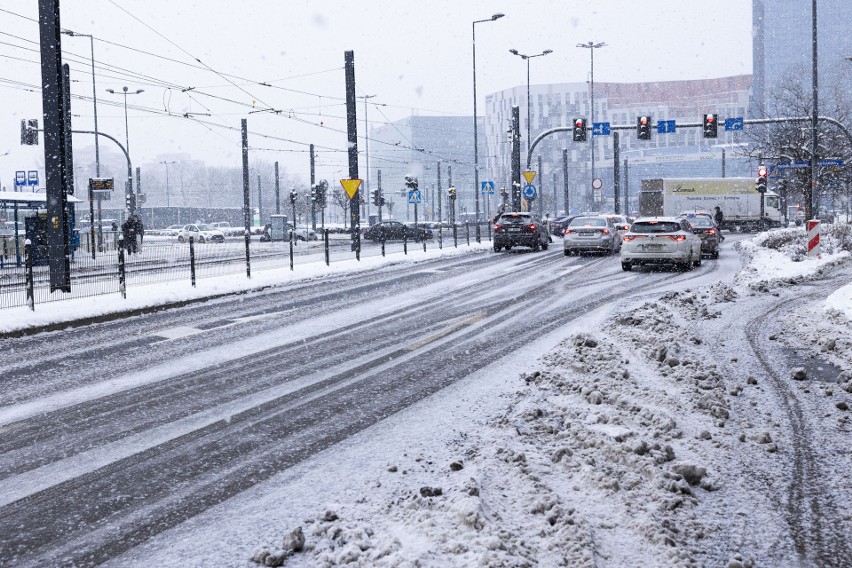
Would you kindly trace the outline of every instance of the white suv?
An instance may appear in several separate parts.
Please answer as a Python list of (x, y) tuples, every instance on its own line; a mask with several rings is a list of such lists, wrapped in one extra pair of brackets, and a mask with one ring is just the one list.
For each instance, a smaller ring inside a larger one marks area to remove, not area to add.
[(671, 217), (641, 217), (632, 223), (629, 231), (624, 234), (621, 252), (622, 269), (629, 272), (633, 267), (648, 264), (673, 264), (685, 270), (701, 265), (701, 240), (694, 232), (686, 219)]
[(213, 228), (208, 225), (202, 224), (187, 224), (180, 229), (177, 236), (177, 239), (179, 243), (188, 242), (189, 238), (193, 237), (195, 242), (201, 243), (210, 242), (217, 242), (222, 243), (225, 239), (224, 234), (221, 230)]

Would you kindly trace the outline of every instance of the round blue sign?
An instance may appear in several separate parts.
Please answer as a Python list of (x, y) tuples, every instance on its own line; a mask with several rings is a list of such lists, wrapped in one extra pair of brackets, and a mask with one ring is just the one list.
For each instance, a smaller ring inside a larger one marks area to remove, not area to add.
[(523, 197), (528, 200), (536, 199), (537, 194), (537, 190), (535, 186), (530, 183), (523, 188), (522, 193)]

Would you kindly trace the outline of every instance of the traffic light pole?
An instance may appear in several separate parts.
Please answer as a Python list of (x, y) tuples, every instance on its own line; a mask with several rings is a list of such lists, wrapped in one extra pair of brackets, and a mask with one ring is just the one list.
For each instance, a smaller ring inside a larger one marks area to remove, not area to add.
[(247, 277), (251, 277), (250, 266), (250, 241), (251, 219), (250, 198), (249, 175), (248, 145), (247, 134), (247, 119), (241, 119), (242, 164), (243, 170), (243, 193), (244, 201), (243, 205), (244, 221), (244, 233), (246, 260)]

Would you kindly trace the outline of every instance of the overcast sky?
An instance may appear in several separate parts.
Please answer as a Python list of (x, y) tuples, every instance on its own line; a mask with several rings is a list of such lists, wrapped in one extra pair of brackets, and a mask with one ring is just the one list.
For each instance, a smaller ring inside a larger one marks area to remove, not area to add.
[[(589, 73), (589, 50), (577, 48), (577, 42), (607, 42), (607, 47), (595, 51), (595, 81), (633, 82), (707, 78), (751, 73), (752, 54), (751, 2), (744, 0), (683, 1), (679, 0), (531, 0), (525, 3), (391, 0), (356, 2), (321, 0), (262, 1), (258, 0), (62, 0), (61, 27), (94, 36), (99, 130), (125, 140), (123, 98), (105, 91), (125, 87), (146, 92), (128, 97), (131, 156), (135, 166), (153, 162), (162, 154), (187, 153), (212, 165), (240, 165), (240, 118), (249, 118), (251, 160), (279, 161), (294, 174), (308, 176), (307, 143), (318, 148), (318, 176), (334, 179), (346, 172), (344, 50), (355, 50), (356, 95), (376, 95), (366, 114), (374, 126), (410, 115), (472, 115), (472, 22), (502, 11), (506, 17), (476, 25), (477, 81), (480, 114), (487, 93), (526, 84), (526, 63), (509, 52), (510, 47), (531, 55), (550, 48), (554, 53), (531, 60), (531, 83), (585, 82)], [(15, 170), (43, 168), (43, 149), (19, 146), (19, 119), (41, 117), (41, 95), (17, 84), (39, 85), (37, 0), (0, 0), (0, 100), (5, 134), (0, 141), (0, 181), (11, 188)], [(87, 97), (72, 102), (74, 129), (93, 129), (89, 39), (63, 36), (63, 52), (72, 69), (72, 94)], [(358, 103), (358, 136), (363, 136), (364, 104)], [(75, 134), (75, 150), (91, 144), (91, 138)], [(278, 112), (253, 112), (271, 108)]]

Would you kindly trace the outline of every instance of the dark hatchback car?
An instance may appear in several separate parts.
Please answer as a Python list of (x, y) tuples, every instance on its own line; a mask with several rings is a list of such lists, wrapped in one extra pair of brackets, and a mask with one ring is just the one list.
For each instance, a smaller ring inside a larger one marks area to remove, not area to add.
[(410, 241), (418, 241), (427, 240), (432, 238), (432, 231), (421, 226), (416, 227), (406, 225), (396, 221), (384, 221), (375, 224), (369, 227), (364, 234), (364, 238), (377, 242), (395, 240), (401, 240), (406, 239)]
[(693, 231), (701, 240), (701, 254), (715, 259), (719, 259), (720, 235), (719, 230), (714, 220), (708, 216), (702, 215), (685, 216)]
[(558, 236), (562, 236), (565, 229), (574, 217), (574, 215), (564, 215), (557, 217), (550, 222), (550, 230), (551, 234)]
[(509, 250), (514, 246), (521, 246), (530, 247), (534, 251), (547, 250), (550, 240), (546, 227), (529, 212), (507, 212), (502, 214), (495, 220), (493, 241), (494, 251), (499, 251), (503, 248)]

